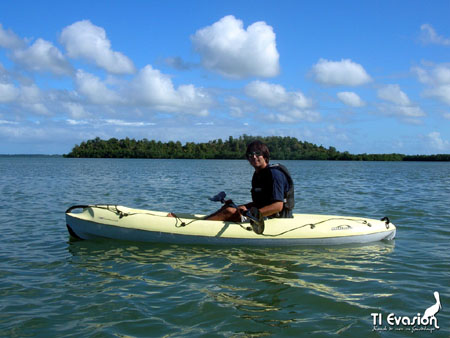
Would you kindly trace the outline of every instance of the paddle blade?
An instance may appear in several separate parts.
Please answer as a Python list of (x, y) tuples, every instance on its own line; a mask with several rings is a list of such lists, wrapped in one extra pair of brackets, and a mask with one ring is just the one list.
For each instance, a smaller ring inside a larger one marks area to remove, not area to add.
[(209, 198), (209, 200), (213, 201), (218, 202), (218, 201), (223, 202), (226, 196), (226, 193), (223, 191), (214, 196)]

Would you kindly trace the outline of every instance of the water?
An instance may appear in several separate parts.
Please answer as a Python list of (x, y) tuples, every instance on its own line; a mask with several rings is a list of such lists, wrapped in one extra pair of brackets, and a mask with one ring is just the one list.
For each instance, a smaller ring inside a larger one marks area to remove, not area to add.
[[(252, 168), (244, 161), (180, 160), (127, 160), (0, 157), (0, 336), (13, 337), (39, 336), (80, 337), (247, 337), (348, 336), (352, 337), (431, 336), (429, 331), (412, 332), (407, 325), (388, 325), (386, 317), (391, 313), (412, 318), (436, 302), (432, 292), (439, 291), (443, 308), (437, 315), (439, 328), (431, 335), (444, 338), (450, 336), (450, 246), (450, 163), (338, 162), (284, 161), (296, 183), (296, 212), (364, 216), (374, 218), (389, 216), (398, 227), (397, 240), (357, 246), (274, 248), (223, 247), (164, 245), (114, 241), (70, 241), (65, 225), (64, 211), (73, 204), (106, 203), (158, 210), (208, 213), (220, 206), (206, 199), (224, 189), (235, 202), (248, 202)], [(382, 313), (383, 324), (374, 328), (371, 313)]]

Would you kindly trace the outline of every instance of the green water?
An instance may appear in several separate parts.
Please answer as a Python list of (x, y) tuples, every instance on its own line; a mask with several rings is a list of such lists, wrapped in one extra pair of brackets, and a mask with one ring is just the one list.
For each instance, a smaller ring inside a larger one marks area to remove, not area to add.
[[(357, 246), (272, 248), (221, 247), (166, 245), (113, 241), (71, 241), (65, 227), (64, 211), (73, 204), (106, 203), (158, 210), (208, 213), (220, 206), (206, 199), (224, 189), (236, 202), (248, 202), (252, 169), (245, 161), (69, 159), (59, 158), (0, 158), (0, 244), (0, 336), (13, 337), (37, 336), (42, 337), (294, 337), (302, 336), (373, 337), (407, 336), (426, 337), (448, 337), (450, 333), (450, 252), (450, 167), (450, 163), (338, 162), (284, 161), (296, 183), (296, 212), (375, 217), (389, 216), (398, 227), (396, 241)], [(440, 330), (412, 332), (408, 325), (388, 325), (386, 318), (390, 313), (411, 318), (435, 303), (433, 291), (438, 291), (443, 309), (436, 315)], [(371, 313), (382, 313), (384, 325), (375, 327)]]

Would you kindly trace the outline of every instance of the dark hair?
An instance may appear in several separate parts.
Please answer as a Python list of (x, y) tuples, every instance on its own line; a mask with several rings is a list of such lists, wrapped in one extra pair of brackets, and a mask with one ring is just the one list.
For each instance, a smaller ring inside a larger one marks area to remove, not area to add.
[(257, 151), (261, 152), (263, 156), (267, 163), (269, 163), (270, 157), (270, 153), (268, 148), (265, 144), (258, 140), (256, 140), (248, 144), (246, 154), (248, 154)]

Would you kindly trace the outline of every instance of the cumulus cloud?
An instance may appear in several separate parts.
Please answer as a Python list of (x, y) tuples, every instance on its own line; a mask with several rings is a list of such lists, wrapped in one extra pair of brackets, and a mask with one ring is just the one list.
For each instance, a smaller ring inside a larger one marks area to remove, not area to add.
[(422, 42), (428, 44), (428, 43), (432, 44), (436, 44), (446, 46), (450, 46), (450, 38), (448, 38), (438, 35), (433, 27), (429, 24), (424, 24), (420, 26), (421, 31), (421, 35), (420, 38)]
[(120, 103), (121, 99), (119, 95), (115, 91), (108, 88), (105, 83), (102, 82), (101, 79), (94, 75), (86, 72), (82, 70), (77, 70), (75, 81), (78, 93), (84, 95), (91, 103), (98, 104), (115, 104)]
[(378, 90), (377, 94), (379, 98), (389, 103), (388, 105), (383, 105), (379, 108), (386, 113), (396, 115), (405, 118), (407, 118), (409, 122), (414, 123), (418, 121), (410, 118), (415, 118), (422, 117), (426, 115), (421, 108), (416, 105), (412, 103), (407, 94), (402, 91), (399, 85), (395, 84), (396, 85), (388, 85), (383, 87)]
[(441, 85), (431, 89), (429, 89), (424, 92), (426, 96), (429, 96), (436, 97), (443, 102), (449, 105), (450, 105), (450, 84), (446, 84), (448, 85)]
[(415, 72), (420, 82), (427, 85), (429, 87), (424, 91), (424, 95), (430, 97), (435, 97), (446, 104), (450, 105), (450, 64), (438, 64), (426, 68), (418, 67), (413, 68), (413, 72)]
[(361, 107), (365, 105), (365, 103), (356, 93), (352, 92), (338, 92), (337, 95), (338, 99), (343, 103), (349, 106), (356, 107)]
[(244, 88), (245, 94), (256, 101), (260, 105), (264, 108), (276, 111), (276, 113), (271, 113), (266, 116), (271, 120), (280, 122), (291, 123), (296, 121), (303, 120), (314, 122), (319, 120), (320, 116), (318, 112), (311, 110), (313, 106), (313, 101), (305, 96), (302, 92), (288, 92), (283, 86), (262, 81), (253, 81)]
[(233, 96), (232, 96), (225, 98), (225, 102), (229, 110), (230, 115), (234, 117), (241, 118), (245, 116), (247, 114), (254, 111), (255, 107), (247, 101)]
[(66, 110), (68, 113), (70, 117), (77, 120), (88, 117), (91, 115), (85, 108), (84, 106), (78, 103), (72, 102), (63, 102), (62, 105)]
[(272, 122), (291, 123), (296, 123), (300, 121), (316, 122), (320, 120), (320, 115), (317, 111), (311, 110), (305, 110), (291, 109), (293, 110), (288, 110), (284, 112), (278, 113), (271, 113), (267, 115), (267, 119)]
[(0, 83), (0, 103), (6, 103), (11, 102), (17, 99), (20, 93), (18, 89), (13, 84), (5, 83)]
[(245, 78), (254, 76), (269, 77), (275, 76), (279, 74), (279, 54), (276, 47), (276, 36), (272, 27), (263, 22), (256, 22), (252, 24), (245, 30), (243, 27), (243, 22), (231, 15), (223, 18), (212, 25), (199, 30), (191, 37), (195, 50), (200, 54), (203, 66), (208, 69), (219, 73), (230, 78)]
[(36, 72), (50, 72), (57, 75), (67, 75), (73, 73), (72, 67), (59, 50), (52, 43), (42, 39), (37, 39), (31, 46), (27, 47), (25, 40), (20, 39), (12, 30), (5, 31), (0, 23), (0, 47), (4, 47), (12, 50), (11, 57), (13, 61), (31, 71)]
[(65, 75), (73, 73), (73, 69), (69, 62), (65, 59), (61, 52), (51, 43), (42, 39), (37, 39), (33, 45), (25, 49), (18, 49), (14, 51), (13, 58), (16, 62), (24, 66), (31, 71), (40, 72), (44, 72), (48, 71), (58, 75)]
[(130, 84), (130, 97), (138, 104), (148, 106), (168, 112), (186, 112), (201, 116), (205, 116), (209, 114), (207, 108), (211, 105), (212, 100), (206, 91), (191, 85), (180, 85), (176, 90), (169, 76), (162, 73), (158, 70), (147, 64), (137, 75)]
[(411, 104), (411, 102), (406, 94), (401, 90), (399, 85), (388, 85), (378, 90), (378, 97), (382, 99), (393, 103), (399, 105), (406, 106)]
[(86, 19), (75, 23), (63, 29), (60, 37), (60, 41), (65, 47), (68, 56), (76, 59), (78, 58), (85, 59), (93, 63), (111, 73), (116, 74), (127, 74), (136, 72), (132, 61), (123, 54), (112, 50), (110, 41), (107, 39), (105, 31), (102, 27), (96, 26)]
[(338, 86), (342, 85), (351, 86), (357, 86), (365, 84), (371, 81), (372, 79), (361, 65), (352, 61), (349, 59), (343, 59), (340, 61), (331, 61), (324, 59), (320, 59), (312, 68), (312, 73), (316, 82), (329, 86)]
[[(127, 81), (117, 81), (113, 78), (109, 78), (105, 81), (94, 75), (81, 70), (77, 71), (75, 80), (76, 88), (76, 92), (92, 104), (127, 107), (138, 107), (157, 112), (176, 113), (185, 113), (200, 116), (205, 116), (209, 114), (208, 109), (213, 103), (211, 96), (204, 90), (196, 87), (190, 84), (175, 87), (170, 77), (149, 65), (148, 65), (137, 73), (135, 77)], [(83, 116), (84, 112), (75, 107), (66, 107), (70, 111), (73, 118), (77, 115)]]
[(273, 84), (263, 81), (254, 81), (245, 86), (245, 94), (256, 100), (260, 103), (269, 107), (277, 107), (285, 105), (300, 109), (312, 107), (313, 103), (311, 99), (308, 99), (301, 91), (293, 92), (287, 92), (283, 86), (277, 84)]
[(17, 104), (24, 113), (35, 113), (41, 115), (50, 115), (50, 112), (45, 102), (49, 100), (36, 85), (25, 85), (17, 87), (10, 83), (0, 83), (0, 103), (9, 104)]
[(439, 132), (432, 132), (427, 135), (429, 143), (433, 148), (439, 151), (446, 151), (450, 149), (450, 142), (446, 140), (442, 139), (442, 138)]
[(21, 39), (11, 30), (10, 29), (6, 30), (3, 27), (1, 23), (0, 24), (0, 47), (1, 47), (9, 49), (15, 49), (22, 48), (25, 46), (25, 42)]
[(34, 113), (41, 115), (51, 115), (51, 111), (47, 106), (49, 99), (47, 95), (38, 87), (34, 84), (28, 85), (20, 87), (19, 103), (26, 109)]

